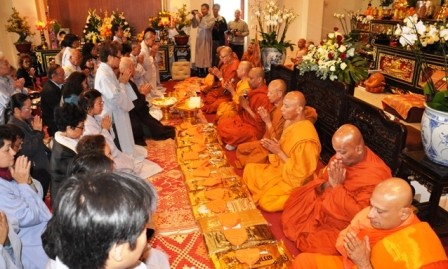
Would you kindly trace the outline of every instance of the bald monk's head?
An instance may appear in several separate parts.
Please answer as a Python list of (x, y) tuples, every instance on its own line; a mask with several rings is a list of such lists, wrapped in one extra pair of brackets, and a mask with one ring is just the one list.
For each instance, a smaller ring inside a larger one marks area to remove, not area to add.
[(246, 78), (248, 75), (253, 66), (251, 62), (247, 61), (241, 61), (239, 64), (237, 71), (237, 74), (240, 79)]
[(249, 85), (251, 89), (256, 89), (264, 84), (264, 70), (260, 67), (255, 67), (251, 69), (249, 73)]
[(220, 60), (223, 62), (221, 63), (228, 64), (233, 58), (233, 52), (231, 48), (227, 46), (223, 46), (219, 52)]
[(366, 151), (363, 138), (359, 130), (356, 126), (349, 124), (345, 124), (340, 127), (334, 134), (332, 138), (332, 144), (333, 148), (336, 152), (335, 157), (337, 160), (341, 160), (344, 165), (349, 166), (354, 165), (363, 160), (365, 155)]
[(379, 229), (392, 229), (397, 227), (403, 223), (412, 213), (411, 203), (413, 198), (412, 194), (412, 190), (408, 182), (400, 178), (390, 178), (378, 184), (373, 191), (370, 202), (371, 206), (368, 216), (373, 227)]
[(281, 79), (277, 79), (271, 81), (268, 86), (268, 93), (267, 95), (270, 102), (275, 105), (281, 105), (285, 94), (286, 92), (286, 83)]
[(301, 92), (297, 91), (293, 91), (286, 94), (283, 100), (283, 104), (281, 109), (282, 115), (285, 120), (293, 121), (297, 121), (305, 119), (305, 114), (304, 112), (305, 108), (305, 104), (306, 104), (304, 95)]

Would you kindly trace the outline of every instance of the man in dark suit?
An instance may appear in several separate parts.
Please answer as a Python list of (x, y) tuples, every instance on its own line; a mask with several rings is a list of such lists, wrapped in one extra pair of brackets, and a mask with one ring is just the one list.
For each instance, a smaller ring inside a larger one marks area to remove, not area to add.
[(61, 89), (64, 82), (64, 76), (65, 74), (63, 68), (59, 65), (56, 64), (51, 66), (48, 70), (47, 75), (48, 79), (44, 85), (43, 90), (41, 96), (41, 103), (42, 117), (43, 123), (48, 127), (47, 131), (52, 138), (57, 130), (57, 127), (54, 120), (54, 109), (60, 105), (61, 97)]

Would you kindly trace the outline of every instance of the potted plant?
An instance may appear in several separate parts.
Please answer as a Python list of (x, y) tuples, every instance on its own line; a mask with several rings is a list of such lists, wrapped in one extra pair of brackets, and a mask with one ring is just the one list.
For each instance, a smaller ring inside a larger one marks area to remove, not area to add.
[(191, 24), (192, 15), (187, 11), (187, 8), (186, 4), (183, 4), (182, 8), (178, 9), (178, 11), (172, 14), (172, 20), (174, 27), (178, 33), (178, 35), (174, 36), (175, 41), (177, 45), (185, 45), (187, 44), (189, 39), (189, 35), (187, 35), (185, 31), (185, 27), (189, 27)]
[(261, 39), (259, 43), (262, 54), (262, 60), (265, 71), (269, 71), (271, 64), (283, 64), (286, 58), (286, 49), (293, 49), (294, 44), (285, 40), (287, 31), (290, 25), (298, 15), (291, 9), (280, 8), (278, 3), (271, 1), (269, 2), (259, 2), (251, 7), (254, 15), (255, 14), (257, 19), (259, 31), (261, 35)]
[(31, 47), (31, 42), (26, 40), (28, 36), (33, 35), (30, 30), (30, 27), (27, 21), (25, 16), (21, 17), (19, 13), (15, 7), (11, 7), (13, 12), (10, 17), (9, 17), (5, 26), (7, 32), (11, 32), (19, 34), (19, 39), (15, 42), (16, 48), (20, 53), (26, 53), (30, 51)]
[(448, 80), (447, 67), (447, 60), (444, 56), (444, 67), (443, 70), (436, 71), (431, 68), (426, 59), (426, 55), (422, 50), (429, 45), (436, 45), (441, 47), (445, 56), (446, 42), (448, 38), (448, 29), (445, 23), (435, 23), (431, 24), (418, 20), (417, 14), (404, 18), (404, 25), (397, 25), (397, 29), (395, 33), (399, 38), (399, 42), (402, 46), (411, 49), (416, 59), (416, 65), (420, 67), (422, 71), (422, 77), (426, 82), (424, 87), (425, 103), (425, 110), (422, 117), (422, 141), (426, 155), (433, 161), (443, 165), (448, 166), (448, 97), (447, 84)]

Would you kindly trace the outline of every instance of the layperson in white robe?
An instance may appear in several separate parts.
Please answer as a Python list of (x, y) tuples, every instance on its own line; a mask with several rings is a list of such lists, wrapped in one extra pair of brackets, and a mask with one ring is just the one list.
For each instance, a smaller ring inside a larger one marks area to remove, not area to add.
[[(20, 239), (17, 233), (19, 232), (19, 225), (17, 219), (13, 218), (7, 218), (5, 212), (0, 212), (0, 268), (13, 269), (24, 269), (21, 260), (21, 253), (22, 247)], [(5, 238), (4, 242), (2, 242), (1, 238)]]
[(19, 156), (15, 162), (14, 157), (16, 153), (11, 147), (11, 131), (5, 126), (0, 126), (0, 208), (6, 215), (8, 219), (16, 219), (19, 226), (19, 230), (18, 234), (22, 244), (21, 260), (24, 268), (29, 269), (43, 269), (49, 258), (44, 251), (42, 244), (41, 236), (52, 216), (48, 208), (43, 201), (43, 191), (40, 182), (30, 177), (31, 162), (24, 156)]
[(95, 81), (95, 88), (102, 93), (104, 103), (104, 107), (102, 115), (111, 115), (117, 134), (119, 145), (121, 151), (131, 156), (134, 156), (134, 146), (135, 146), (130, 119), (128, 113), (134, 106), (132, 102), (137, 96), (128, 96), (128, 92), (132, 92), (132, 88), (127, 89), (127, 83), (131, 75), (130, 72), (120, 73), (118, 80), (113, 69), (118, 69), (121, 56), (121, 45), (117, 42), (107, 42), (100, 48), (100, 53), (101, 63), (97, 71)]
[[(109, 115), (101, 116), (103, 108), (103, 99), (100, 92), (96, 90), (89, 90), (80, 95), (79, 106), (87, 113), (87, 117), (84, 123), (84, 131), (83, 135), (102, 135), (105, 139), (111, 151), (111, 157), (114, 162), (116, 170), (134, 173), (143, 178), (146, 178), (162, 171), (162, 168), (157, 164), (143, 158), (134, 158), (129, 155), (124, 153), (117, 148), (114, 142), (115, 136), (114, 131), (110, 128), (111, 124)], [(145, 147), (135, 146), (143, 149), (146, 153)]]
[(130, 57), (134, 63), (135, 69), (134, 81), (138, 87), (139, 88), (148, 82), (145, 79), (146, 70), (144, 68), (142, 64), (144, 60), (144, 55), (141, 54), (141, 44), (134, 40), (131, 44), (131, 50)]

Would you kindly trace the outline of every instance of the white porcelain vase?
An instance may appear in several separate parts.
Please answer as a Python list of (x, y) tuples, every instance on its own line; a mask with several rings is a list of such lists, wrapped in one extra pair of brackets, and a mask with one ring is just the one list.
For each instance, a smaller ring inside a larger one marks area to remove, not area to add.
[(448, 166), (448, 113), (436, 110), (429, 107), (425, 104), (425, 110), (423, 114), (421, 123), (422, 127), (422, 141), (425, 152), (429, 159), (436, 163), (446, 166)]
[(270, 71), (271, 65), (271, 64), (275, 64), (279, 65), (284, 64), (284, 63), (286, 59), (286, 54), (285, 52), (281, 52), (275, 48), (271, 47), (266, 47), (261, 50), (262, 55), (262, 61), (263, 67), (265, 72)]

